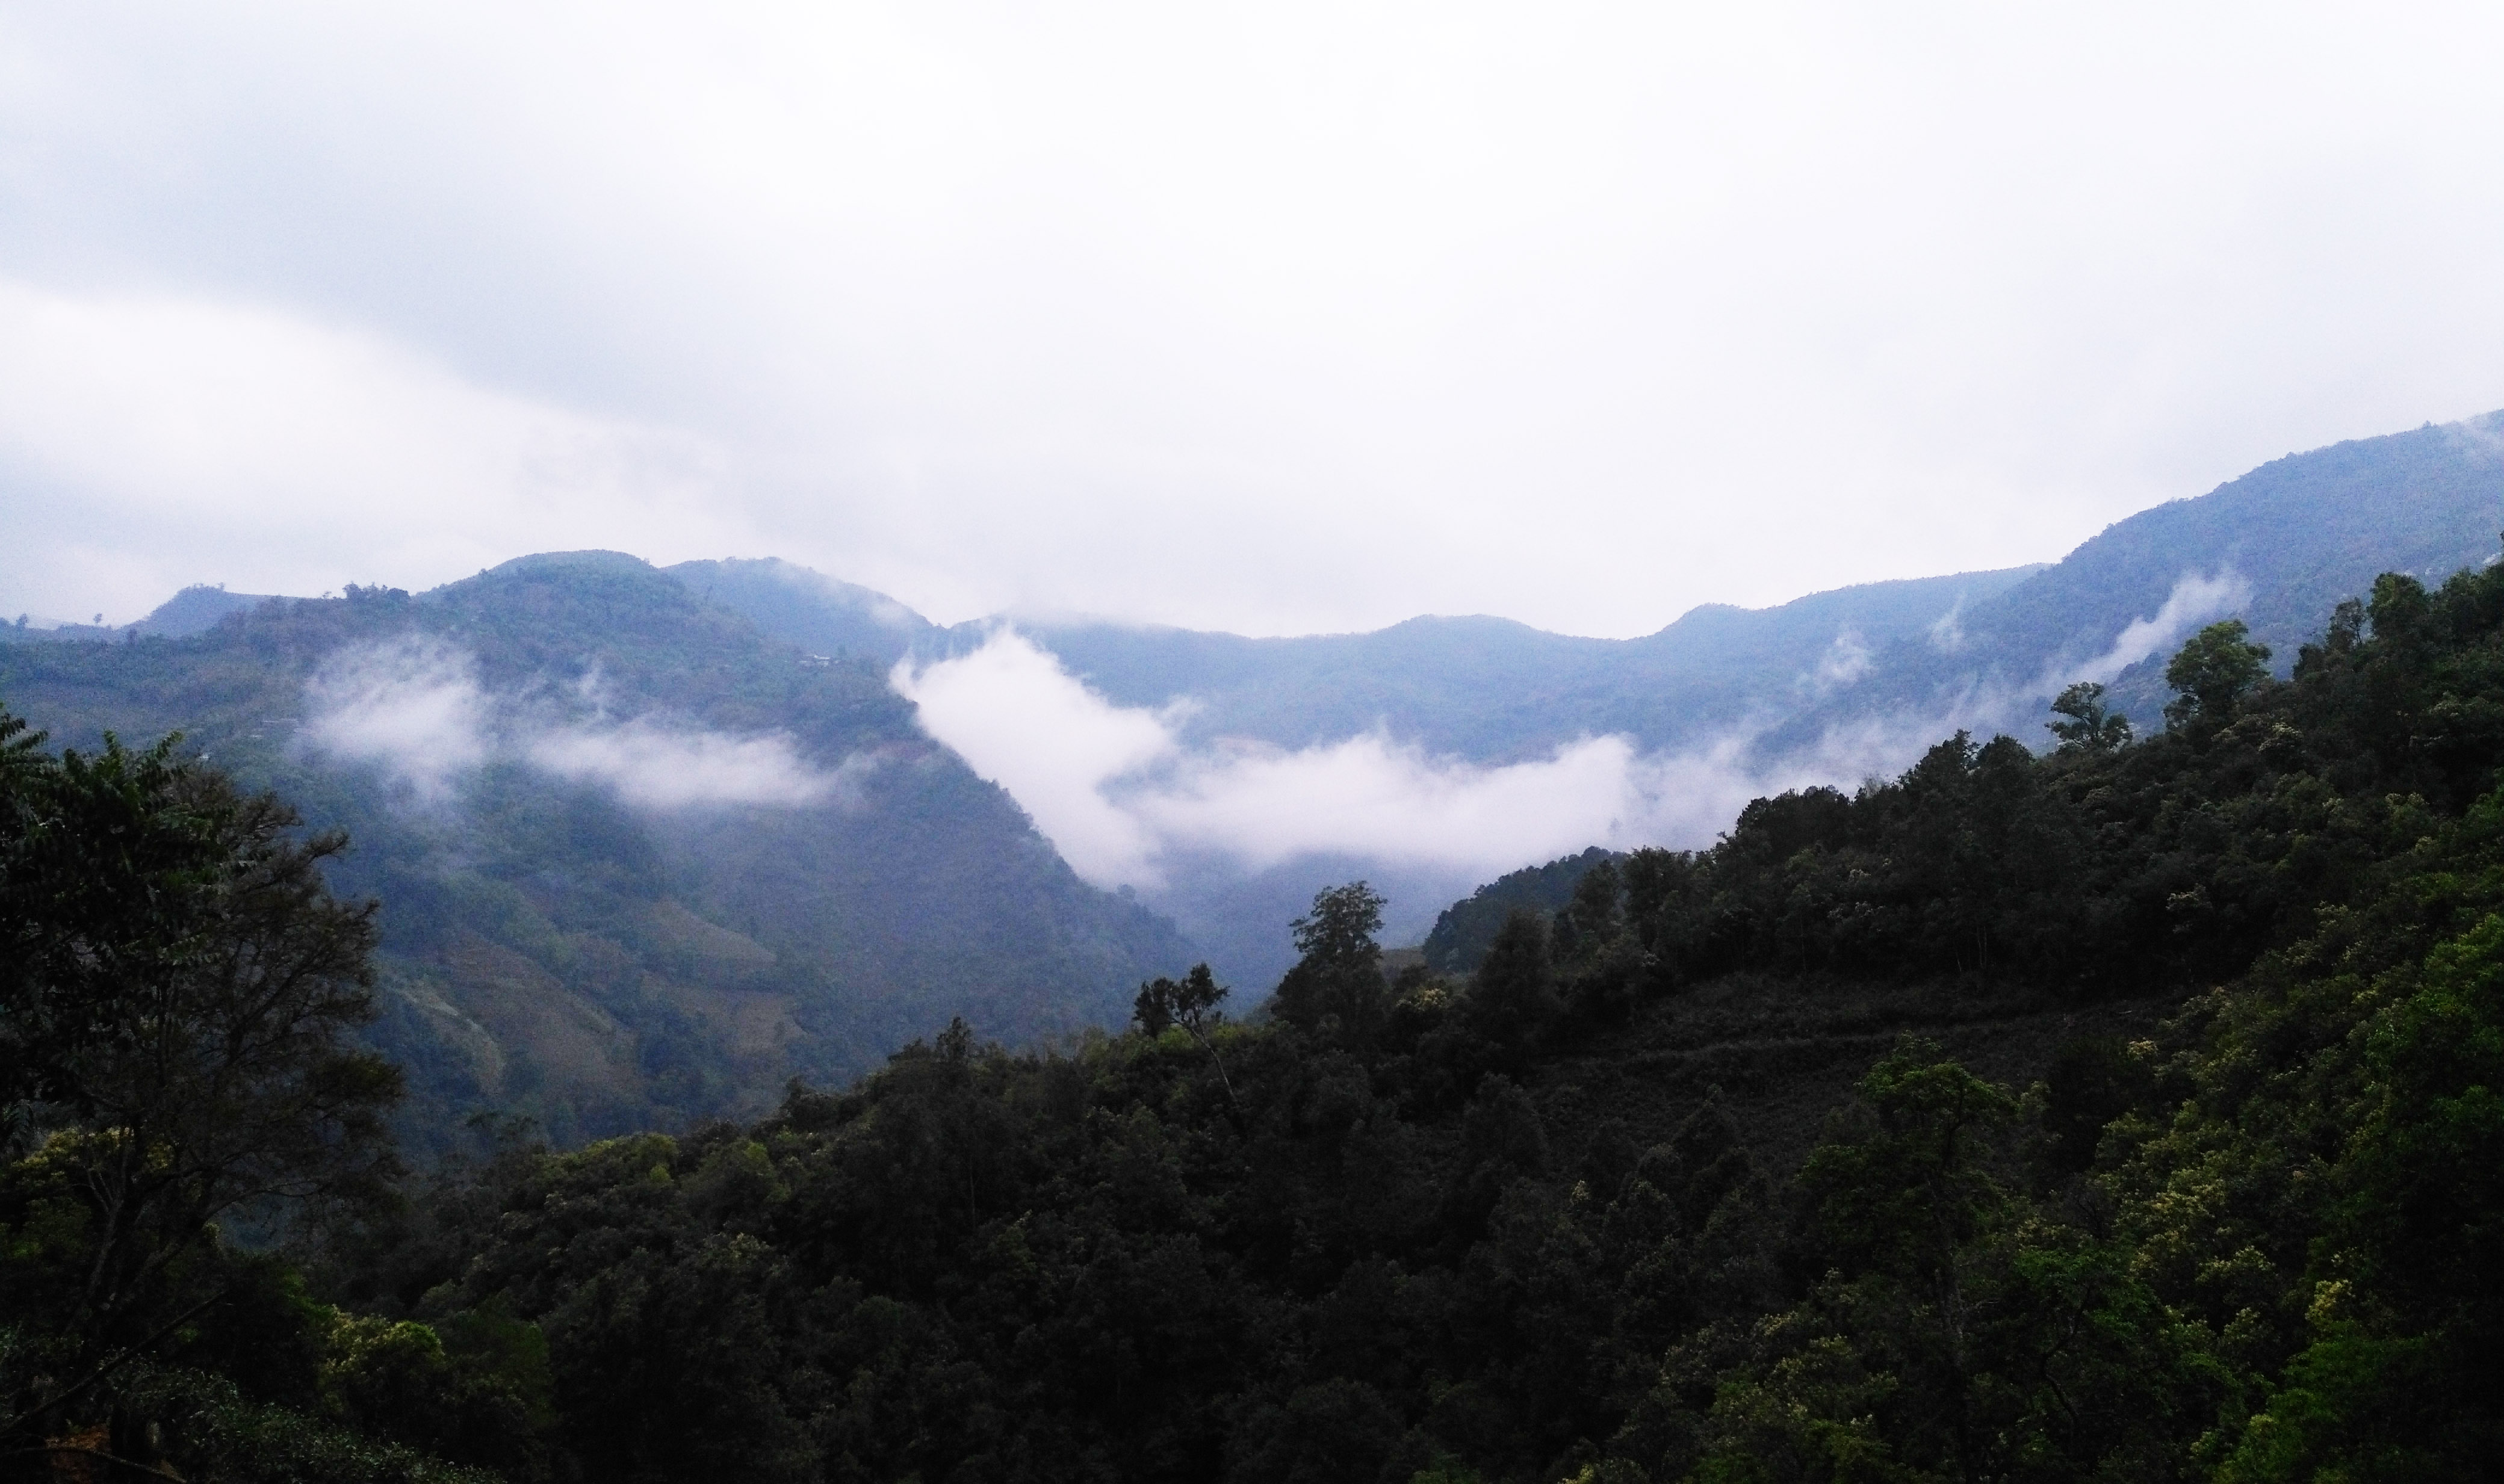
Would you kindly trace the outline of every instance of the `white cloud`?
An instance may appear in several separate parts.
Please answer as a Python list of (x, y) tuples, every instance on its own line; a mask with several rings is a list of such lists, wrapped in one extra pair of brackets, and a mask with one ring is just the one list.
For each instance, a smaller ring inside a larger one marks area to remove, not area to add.
[(1375, 733), (1296, 750), (1233, 741), (1195, 750), (1182, 744), (1170, 714), (1116, 706), (1091, 691), (1028, 639), (1003, 628), (975, 652), (924, 666), (898, 665), (894, 685), (918, 706), (922, 727), (1016, 798), (1077, 872), (1100, 886), (1162, 887), (1165, 855), (1222, 853), (1253, 872), (1305, 855), (1348, 856), (1490, 876), (1591, 846), (1705, 845), (1755, 795), (1805, 783), (1850, 779), (1900, 760), (1906, 742), (1893, 733), (1840, 736), (1768, 773), (1744, 764), (1742, 738), (1678, 755), (1641, 755), (1624, 737), (1582, 738), (1531, 761), (1490, 767), (1438, 755)]
[(1158, 842), (1146, 823), (1106, 797), (1106, 784), (1173, 756), (1178, 746), (1165, 721), (1152, 711), (1114, 707), (1063, 672), (1058, 660), (1005, 627), (974, 652), (917, 669), (907, 660), (898, 664), (891, 678), (896, 690), (917, 704), (923, 728), (962, 756), (979, 774), (1005, 788), (1080, 875), (1102, 885), (1150, 880)]
[(785, 734), (734, 735), (670, 724), (656, 718), (555, 720), (532, 707), (492, 698), (479, 684), (470, 656), (430, 638), (408, 637), (342, 649), (308, 681), (301, 741), (315, 754), (376, 768), (407, 789), (413, 801), (430, 809), (451, 803), (466, 776), (499, 758), (520, 761), (558, 777), (609, 786), (630, 805), (656, 810), (729, 805), (795, 807), (858, 801), (858, 780), (873, 763), (852, 757), (831, 773), (809, 766)]
[(420, 803), (432, 806), (449, 801), (460, 778), (484, 764), (490, 756), (488, 707), (468, 656), (428, 638), (405, 638), (340, 651), (318, 671), (306, 687), (307, 714), (298, 736), (317, 752), (380, 769), (409, 789)]
[(723, 458), (702, 438), (483, 389), (391, 342), (274, 311), (180, 297), (94, 297), (49, 293), (0, 277), (0, 475), (16, 487), (13, 539), (0, 559), (0, 580), (17, 589), (90, 596), (120, 622), (135, 618), (187, 583), (213, 578), (240, 591), (318, 591), (386, 576), (399, 585), (433, 586), (529, 549), (605, 544), (637, 546), (657, 557), (710, 553), (746, 536), (744, 525), (713, 515)]
[(844, 4), (105, 3), (0, 8), (0, 256), (13, 279), (0, 326), (0, 595), (7, 608), (126, 619), (188, 580), (302, 593), (375, 578), (413, 588), (536, 547), (607, 545), (651, 556), (778, 554), (876, 586), (945, 619), (1027, 606), (1272, 633), (1370, 627), (1422, 611), (1501, 612), (1570, 633), (1644, 634), (1700, 600), (1759, 604), (1855, 581), (2046, 560), (2130, 510), (2199, 490), (2283, 452), (2504, 404), (2504, 192), (2463, 189), (2504, 166), (2492, 74), (2504, 13), (2455, 0), (2358, 14), (2352, 6), (1673, 4)]
[(1965, 648), (1967, 637), (1962, 624), (1962, 610), (1965, 604), (1965, 596), (1961, 592), (1950, 609), (1929, 627), (1927, 633), (1930, 643), (1941, 653), (1953, 655)]
[(1816, 677), (1821, 684), (1829, 687), (1849, 685), (1866, 673), (1874, 662), (1872, 649), (1856, 630), (1840, 630), (1820, 662)]
[(1183, 758), (1165, 775), (1115, 785), (1114, 806), (1146, 824), (1160, 842), (1226, 850), (1256, 870), (1309, 852), (1372, 856), (1407, 863), (1495, 871), (1627, 836), (1649, 806), (1632, 748), (1621, 737), (1586, 739), (1560, 746), (1543, 760), (1488, 767), (1430, 755), (1376, 734), (1299, 750), (1242, 745)]

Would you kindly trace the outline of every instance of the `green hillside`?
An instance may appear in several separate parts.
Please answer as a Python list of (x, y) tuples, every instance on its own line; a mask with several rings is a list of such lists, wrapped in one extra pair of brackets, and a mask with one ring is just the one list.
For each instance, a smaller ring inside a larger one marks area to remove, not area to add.
[[(1117, 1019), (1139, 979), (1185, 963), (1189, 950), (1162, 919), (1078, 881), (1008, 799), (921, 734), (873, 661), (813, 658), (632, 558), (596, 554), (527, 559), (420, 597), (381, 590), (259, 606), (191, 638), (16, 644), (0, 650), (0, 698), (61, 744), (88, 748), (107, 728), (135, 741), (172, 731), (250, 786), (279, 788), (318, 825), (347, 828), (355, 846), (332, 875), (339, 891), (382, 898), (384, 1018), (371, 1034), (408, 1068), (417, 1095), (409, 1122), (437, 1137), (472, 1108), (529, 1116), (561, 1142), (753, 1109), (790, 1075), (838, 1080), (870, 1065), (934, 1018), (963, 1013), (1021, 1039)], [(322, 751), (308, 733), (325, 666), (417, 639), (433, 642), (471, 666), (492, 745), (432, 801), (376, 766)], [(700, 734), (725, 739), (782, 736), (796, 764), (834, 785), (813, 802), (642, 807), (599, 776), (563, 777), (530, 758), (532, 738), (661, 739)]]
[[(2397, 570), (2431, 582), (2493, 560), (2496, 535), (2504, 529), (2504, 412), (2460, 423), (2339, 444), (2277, 460), (2197, 498), (2175, 500), (2116, 523), (2059, 562), (1959, 614), (1958, 646), (1899, 640), (1882, 649), (1860, 684), (1787, 721), (1763, 744), (1777, 750), (1857, 717), (1901, 709), (1944, 716), (1963, 705), (2005, 724), (2035, 720), (2031, 713), (2077, 667), (2107, 651), (2131, 624), (2157, 616), (2184, 577), (2230, 579), (2243, 594), (2204, 616), (2240, 616), (2273, 652), (2281, 674), (2339, 600), (2363, 597), (2378, 573)], [(2160, 724), (2169, 640), (2110, 678), (2117, 704), (2143, 728)]]
[(1513, 872), (1479, 887), (1442, 912), (1422, 944), (1422, 962), (1437, 972), (1460, 976), (1475, 973), (1514, 913), (1526, 910), (1548, 921), (1571, 905), (1582, 878), (1602, 862), (1612, 859), (1610, 852), (1594, 846), (1575, 855)]
[(768, 635), (817, 654), (849, 656), (873, 665), (889, 665), (917, 647), (928, 647), (940, 631), (905, 605), (881, 594), (777, 559), (684, 562), (664, 569), (703, 601), (743, 614)]
[(1378, 896), (1357, 883), (1320, 893), (1293, 927), (1301, 959), (1264, 1006), (1197, 971), (1140, 986), (1128, 1031), (1011, 1052), (954, 1018), (844, 1088), (793, 1086), (765, 1117), (554, 1151), (516, 1130), (381, 1199), (382, 1151), (352, 1115), (388, 1099), (390, 1070), (334, 1044), (360, 997), (318, 994), (248, 1084), (321, 1070), (291, 1117), (335, 1138), (243, 1137), (305, 1180), (296, 1265), (183, 1217), (181, 1170), (232, 1125), (171, 1116), (236, 1057), (165, 1030), (231, 1015), (230, 964), (251, 986), (311, 954), (310, 979), (352, 987), (362, 915), (314, 895), (238, 915), (300, 866), (212, 776), (123, 758), (89, 772), (0, 746), (4, 962), (0, 1091), (17, 1114), (0, 1184), (0, 1445), (181, 1477), (388, 1480), (688, 1479), (1714, 1484), (1734, 1480), (2474, 1480), (2491, 1475), (2504, 1414), (2504, 569), (2425, 584), (2396, 573), (2333, 610), (2279, 680), (2238, 622), (2204, 628), (2168, 658), (2169, 728), (2131, 742), (2074, 694), (2057, 748), (1951, 735), (1895, 777), (1757, 799), (1711, 850), (1569, 858), (1473, 899), (1515, 898), (1468, 977), (1385, 967)]
[[(445, 1098), (531, 1083), (543, 1072), (526, 1057), (507, 1077), (496, 1046), (561, 1045), (557, 1122), (574, 1107), (631, 1109), (665, 1084), (670, 1108), (708, 1109), (775, 1067), (858, 1067), (908, 1031), (928, 995), (969, 993), (956, 965), (982, 959), (985, 1024), (1017, 1031), (1105, 1020), (1112, 986), (1184, 952), (1172, 931), (1073, 880), (1000, 797), (922, 737), (882, 680), (894, 661), (979, 644), (989, 625), (941, 629), (883, 595), (778, 561), (693, 562), (660, 573), (619, 558), (604, 580), (637, 584), (624, 620), (587, 602), (564, 608), (550, 638), (453, 615), (523, 593), (464, 583), (352, 630), (364, 643), (400, 622), (473, 643), (486, 686), (546, 708), (597, 660), (611, 708), (646, 708), (737, 733), (789, 731), (823, 769), (865, 757), (875, 809), (642, 813), (618, 828), (683, 876), (629, 886), (637, 901), (668, 901), (753, 945), (646, 923), (629, 958), (687, 992), (631, 1013), (594, 1006), (524, 1026), (512, 1006), (560, 1003), (520, 962), (429, 944), (422, 960), (470, 986), (460, 1001), (414, 975), (406, 1005), (445, 1005), (427, 1020), (470, 1052), (438, 1057)], [(1726, 767), (1857, 779), (1911, 761), (1930, 738), (1957, 727), (2039, 741), (2048, 698), (2139, 625), (2142, 658), (2108, 664), (2112, 705), (2146, 730), (2161, 723), (2163, 658), (2192, 623), (2239, 611), (2284, 670), (2331, 605), (2387, 569), (2431, 577), (2486, 561), (2504, 520), (2504, 414), (2289, 456), (2219, 488), (2121, 521), (2055, 565), (1851, 587), (1756, 611), (1709, 604), (1638, 640), (1551, 636), (1504, 619), (1422, 617), (1372, 634), (1272, 639), (1062, 619), (1026, 626), (1075, 673), (1116, 704), (1156, 707), (1190, 697), (1177, 724), (1192, 743), (1242, 737), (1296, 747), (1381, 728), (1433, 753), (1490, 765), (1535, 757), (1583, 736), (1621, 733), (1654, 753), (1746, 739)], [(133, 629), (7, 630), (5, 690), (65, 736), (184, 727), (261, 778), (302, 781), (331, 818), (369, 820), (375, 859), (463, 861), (447, 880), (525, 874), (514, 853), (491, 870), (287, 747), (296, 696), (331, 640), (307, 637), (281, 667), (258, 672), (233, 660), (243, 633), (328, 634), (365, 600), (261, 607), (235, 634), (203, 628), (252, 600), (195, 587)], [(1175, 855), (1151, 901), (1231, 977), (1269, 983), (1292, 958), (1279, 925), (1318, 885), (1362, 875), (1387, 890), (1403, 935), (1420, 935), (1468, 879), (1409, 863), (1385, 856), (1311, 855), (1250, 870), (1216, 848)], [(577, 853), (602, 835), (600, 790), (575, 788), (584, 816), (561, 827), (540, 818), (553, 785), (509, 768), (475, 780), (497, 838)], [(712, 1045), (697, 1068), (641, 1067), (636, 1038), (699, 1005), (703, 1035), (654, 1034), (653, 1044)], [(721, 675), (787, 672), (801, 688), (734, 702)], [(2187, 577), (2225, 596), (2151, 629)], [(742, 999), (763, 953), (790, 980), (763, 999)], [(953, 946), (941, 923), (987, 923), (983, 950)], [(819, 691), (848, 697), (840, 722), (795, 707)], [(504, 584), (555, 569), (537, 558), (501, 571)], [(154, 651), (146, 637), (185, 635), (186, 649)], [(555, 961), (489, 933), (541, 970)], [(782, 1004), (842, 1009), (808, 1019)]]
[(1902, 775), (1849, 796), (1820, 789), (1757, 801), (1715, 849), (1585, 863), (1561, 909), (1509, 917), (1467, 982), (1414, 969), (1386, 984), (1361, 887), (1324, 894), (1299, 930), (1304, 956), (1262, 1022), (1236, 1023), (1196, 980), (1142, 993), (1132, 1032), (1048, 1054), (1010, 1054), (955, 1024), (845, 1092), (795, 1091), (772, 1119), (684, 1141), (633, 1140), (556, 1157), (521, 1150), (441, 1192), (353, 1271), (354, 1301), (445, 1321), (501, 1304), (548, 1333), (562, 1446), (601, 1475), (1666, 1484), (1739, 1479), (2465, 1479), (2485, 1476), (2499, 1431), (2504, 1032), (2504, 571), (2426, 587), (2396, 575), (2336, 614), (2280, 683), (2230, 625), (2184, 651), (2174, 728), (2136, 744), (2084, 734), (2051, 754), (1953, 736)]

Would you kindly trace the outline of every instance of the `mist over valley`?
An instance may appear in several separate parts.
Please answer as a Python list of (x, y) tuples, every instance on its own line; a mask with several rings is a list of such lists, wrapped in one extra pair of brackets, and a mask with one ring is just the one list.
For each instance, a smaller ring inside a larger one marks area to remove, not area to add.
[(1579, 639), (1490, 617), (1420, 618), (1371, 634), (1271, 639), (1020, 614), (941, 627), (884, 595), (771, 558), (651, 566), (608, 553), (536, 556), (415, 597), (374, 586), (325, 599), (248, 598), (195, 586), (127, 629), (12, 627), (0, 651), (0, 694), (63, 743), (170, 732), (247, 781), (279, 788), (358, 843), (334, 875), (339, 890), (382, 897), (391, 1014), (379, 1035), (419, 1073), (428, 1107), (521, 1110), (566, 1139), (759, 1107), (788, 1076), (845, 1079), (953, 1015), (1012, 1043), (1123, 1021), (1137, 984), (1200, 962), (1257, 1000), (1297, 958), (1286, 927), (1323, 888), (1363, 878), (1384, 895), (1384, 941), (1421, 944), (1452, 904), (1507, 873), (1587, 850), (1709, 846), (1756, 797), (1893, 776), (1952, 731), (2043, 744), (2047, 702), (2071, 682), (2099, 681), (2141, 731), (2162, 727), (2165, 663), (2193, 629), (2241, 616), (2286, 667), (2331, 606), (2388, 569), (2439, 576), (2489, 561), (2504, 518), (2503, 415), (2292, 455), (2208, 494), (2128, 518), (2055, 564), (1841, 588), (1768, 609), (1698, 608), (1643, 639)]

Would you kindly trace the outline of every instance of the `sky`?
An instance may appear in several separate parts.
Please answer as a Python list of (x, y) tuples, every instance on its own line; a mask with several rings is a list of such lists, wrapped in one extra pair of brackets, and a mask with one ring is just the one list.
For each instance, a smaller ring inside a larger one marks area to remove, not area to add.
[(1571, 634), (1640, 635), (1703, 601), (1762, 604), (1847, 583), (2054, 559), (2111, 521), (2295, 450), (2504, 408), (2504, 116), (2492, 81), (2504, 12), (2467, 5), (1254, 5), (0, 4), (0, 609), (129, 622), (188, 582), (309, 595), (363, 581), (424, 588), (531, 551), (603, 546), (658, 560), (775, 554), (892, 594), (938, 620), (1053, 610), (1269, 635), (1373, 628), (1420, 612), (1495, 612)]

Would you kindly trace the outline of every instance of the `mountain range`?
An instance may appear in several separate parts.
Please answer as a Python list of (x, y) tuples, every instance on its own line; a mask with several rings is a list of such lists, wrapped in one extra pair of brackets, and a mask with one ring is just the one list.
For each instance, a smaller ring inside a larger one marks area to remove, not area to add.
[[(351, 587), (342, 598), (284, 598), (193, 587), (127, 628), (0, 626), (0, 700), (69, 746), (167, 733), (357, 842), (337, 884), (385, 901), (383, 1046), (411, 1070), (417, 1120), (439, 1131), (480, 1107), (530, 1116), (562, 1142), (758, 1109), (788, 1076), (841, 1080), (956, 1015), (1012, 1043), (1121, 1020), (1138, 981), (1207, 957), (1254, 1002), (1292, 957), (1285, 925), (1320, 887), (1365, 875), (1392, 896), (1388, 940), (1418, 943), (1443, 907), (1503, 871), (1599, 846), (1707, 844), (1751, 794), (1892, 771), (1954, 729), (2038, 739), (2047, 698), (2072, 679), (2101, 679), (2142, 729), (2160, 723), (2165, 659), (2198, 624), (2240, 615), (2284, 670), (2332, 605), (2390, 569), (2433, 577), (2493, 559), (2504, 521), (2504, 414), (2287, 456), (2209, 492), (2124, 519), (2054, 564), (1857, 586), (1756, 611), (1708, 604), (1639, 639), (1575, 638), (1494, 617), (1421, 617), (1375, 633), (1267, 639), (1058, 616), (937, 626), (889, 597), (778, 560), (698, 561), (661, 569), (614, 552), (531, 556), (425, 594)], [(1087, 704), (1161, 738), (1153, 767), (1081, 769), (1051, 793), (910, 700), (919, 677), (1015, 642)], [(1417, 797), (1362, 837), (1298, 828), (1225, 792), (1265, 768), (1281, 777), (1366, 761)], [(1081, 849), (1071, 800), (1147, 842), (1130, 874)], [(1474, 853), (1422, 848), (1401, 832), (1483, 810)]]
[(1085, 683), (1120, 707), (1157, 707), (1189, 699), (1188, 733), (1302, 747), (1379, 727), (1440, 752), (1489, 763), (1531, 757), (1579, 735), (1625, 734), (1652, 750), (1678, 747), (1739, 730), (1768, 758), (1853, 719), (1911, 709), (1953, 718), (2004, 697), (2010, 719), (2079, 673), (2105, 678), (2142, 728), (2158, 724), (2170, 640), (2213, 617), (2241, 616), (2286, 667), (2331, 606), (2388, 569), (2433, 578), (2493, 559), (2504, 525), (2504, 413), (2285, 456), (2198, 498), (2176, 500), (2115, 523), (2057, 563), (1846, 587), (1763, 609), (1702, 604), (1649, 637), (1619, 640), (1553, 635), (1497, 616), (1419, 617), (1373, 633), (1269, 638), (1076, 618), (1003, 615), (943, 629), (889, 597), (778, 561), (691, 562), (669, 570), (771, 634), (805, 646), (895, 661), (965, 651), (1006, 624), (1034, 638)]
[[(1150, 900), (1240, 979), (1273, 980), (1292, 956), (1278, 926), (1324, 885), (1364, 875), (1388, 890), (1392, 938), (1420, 941), (1442, 907), (1500, 870), (1594, 844), (1706, 846), (1752, 796), (1810, 782), (1853, 783), (1901, 768), (1932, 742), (1959, 729), (2043, 742), (2047, 701), (2072, 679), (2101, 680), (2142, 732), (2162, 725), (2165, 663), (2197, 626), (2230, 616), (2244, 619), (2282, 675), (2337, 602), (2361, 595), (2379, 572), (2403, 570), (2431, 580), (2494, 560), (2504, 524), (2504, 413), (2282, 457), (2199, 497), (2176, 500), (2115, 523), (2055, 564), (1854, 586), (1757, 610), (1704, 604), (1649, 636), (1624, 640), (1557, 636), (1495, 616), (1419, 617), (1374, 633), (1269, 638), (1081, 619), (1006, 615), (943, 629), (887, 597), (778, 561), (688, 563), (671, 571), (787, 641), (897, 665), (963, 655), (1014, 630), (1110, 706), (1161, 717), (1186, 755), (1255, 745), (1310, 755), (1354, 737), (1374, 736), (1433, 763), (1531, 772), (1585, 739), (1624, 738), (1639, 775), (1589, 810), (1588, 833), (1493, 864), (1417, 858), (1387, 840), (1372, 851), (1324, 846), (1279, 861), (1176, 840)], [(1448, 766), (1428, 789), (1455, 786)]]

